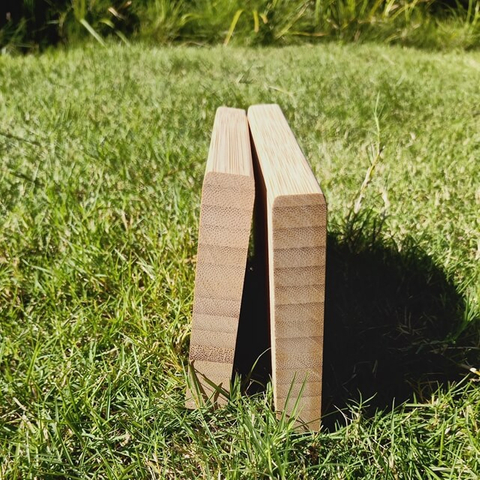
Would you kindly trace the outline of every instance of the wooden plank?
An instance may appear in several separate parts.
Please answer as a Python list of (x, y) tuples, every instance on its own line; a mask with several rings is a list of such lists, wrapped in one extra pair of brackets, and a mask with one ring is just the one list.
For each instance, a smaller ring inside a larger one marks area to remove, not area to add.
[(249, 242), (255, 193), (253, 169), (248, 124), (245, 111), (221, 106), (216, 113), (202, 191), (192, 325), (189, 359), (190, 363), (191, 383), (198, 381), (195, 388), (187, 390), (186, 406), (193, 409), (207, 398), (222, 404), (225, 398), (215, 393), (217, 387), (228, 391), (231, 379)]
[(320, 426), (322, 380), (323, 330), (327, 210), (324, 196), (281, 110), (278, 105), (259, 105), (248, 108), (248, 118), (253, 145), (255, 168), (258, 173), (256, 181), (261, 183), (266, 209), (271, 342), (272, 350), (272, 371), (275, 409), (292, 413), (299, 394), (303, 392), (298, 403), (297, 410), (300, 420), (306, 423), (310, 429), (317, 430)]

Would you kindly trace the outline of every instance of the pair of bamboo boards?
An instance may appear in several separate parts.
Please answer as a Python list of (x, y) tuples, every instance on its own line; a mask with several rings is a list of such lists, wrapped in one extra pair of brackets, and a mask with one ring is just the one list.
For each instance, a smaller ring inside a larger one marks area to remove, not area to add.
[(249, 107), (248, 118), (243, 110), (222, 107), (217, 110), (202, 193), (190, 356), (196, 388), (187, 392), (187, 406), (193, 408), (207, 396), (219, 402), (225, 401), (218, 387), (228, 391), (232, 374), (255, 194), (265, 210), (267, 237), (265, 259), (268, 263), (269, 309), (274, 400), (276, 410), (294, 414), (312, 430), (320, 428), (322, 381), (323, 326), (327, 212), (324, 196), (280, 108), (276, 105), (260, 105)]

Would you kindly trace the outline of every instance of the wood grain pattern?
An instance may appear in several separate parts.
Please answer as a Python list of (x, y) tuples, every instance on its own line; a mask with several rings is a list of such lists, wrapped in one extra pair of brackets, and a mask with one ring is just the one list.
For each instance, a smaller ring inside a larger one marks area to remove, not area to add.
[[(206, 398), (215, 396), (215, 388), (212, 384), (228, 391), (231, 379), (251, 226), (255, 192), (250, 140), (245, 110), (220, 107), (216, 114), (202, 192), (192, 326), (189, 360), (200, 388), (187, 391), (187, 407), (194, 408)], [(223, 398), (218, 397), (217, 402), (222, 404)]]
[(324, 196), (280, 108), (276, 105), (257, 105), (249, 108), (248, 117), (258, 175), (257, 182), (262, 182), (266, 205), (270, 310), (270, 321), (274, 399), (277, 410), (292, 413), (296, 402), (300, 397), (296, 410), (301, 420), (314, 430), (320, 428), (322, 382), (323, 325), (325, 286), (325, 269), (327, 210)]

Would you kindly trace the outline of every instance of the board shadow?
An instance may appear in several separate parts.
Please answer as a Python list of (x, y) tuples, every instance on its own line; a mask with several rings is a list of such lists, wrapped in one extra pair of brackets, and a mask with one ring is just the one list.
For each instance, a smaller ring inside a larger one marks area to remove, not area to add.
[(364, 412), (370, 414), (379, 409), (388, 409), (414, 398), (420, 401), (428, 400), (433, 392), (441, 386), (461, 379), (469, 369), (465, 368), (475, 355), (478, 359), (478, 350), (473, 348), (475, 333), (466, 329), (463, 320), (466, 307), (464, 299), (446, 275), (422, 249), (411, 240), (405, 241), (400, 248), (393, 241), (387, 242), (380, 239), (376, 230), (367, 228), (353, 237), (342, 232), (330, 233), (328, 237), (326, 290), (322, 413), (324, 426), (330, 428), (345, 421), (340, 411), (353, 402), (365, 402)]

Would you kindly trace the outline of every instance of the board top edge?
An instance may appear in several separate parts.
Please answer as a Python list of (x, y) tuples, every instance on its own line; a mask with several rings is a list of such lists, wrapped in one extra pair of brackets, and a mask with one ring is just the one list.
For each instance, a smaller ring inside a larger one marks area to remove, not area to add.
[(277, 104), (250, 105), (247, 115), (255, 156), (259, 164), (262, 176), (267, 188), (267, 196), (271, 199), (280, 196), (318, 193), (323, 195), (322, 190), (281, 109)]
[(245, 176), (253, 178), (253, 168), (250, 139), (246, 110), (222, 106), (217, 109), (213, 126), (206, 168), (207, 173), (211, 172), (233, 174)]

